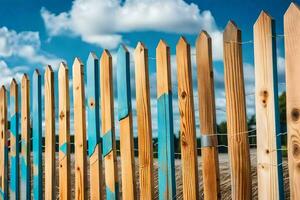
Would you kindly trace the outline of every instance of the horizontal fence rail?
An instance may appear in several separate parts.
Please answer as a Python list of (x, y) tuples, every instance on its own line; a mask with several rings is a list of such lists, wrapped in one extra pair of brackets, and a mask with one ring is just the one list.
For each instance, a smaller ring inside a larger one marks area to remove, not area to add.
[[(300, 113), (299, 66), (300, 60), (300, 8), (293, 2), (284, 15), (284, 34), (286, 65), (286, 92), (287, 132), (280, 131), (278, 90), (277, 67), (275, 20), (268, 14), (262, 11), (253, 27), (254, 40), (242, 42), (242, 32), (233, 21), (229, 21), (223, 33), (224, 73), (226, 111), (215, 103), (215, 85), (212, 48), (213, 40), (206, 31), (201, 31), (195, 42), (195, 54), (191, 52), (191, 46), (184, 37), (180, 37), (175, 47), (174, 64), (170, 53), (172, 48), (162, 39), (157, 45), (155, 58), (149, 57), (146, 45), (139, 41), (134, 52), (130, 52), (124, 45), (120, 46), (114, 58), (108, 50), (104, 50), (100, 58), (91, 51), (84, 65), (79, 58), (75, 58), (70, 74), (66, 64), (62, 62), (57, 72), (52, 70), (51, 66), (46, 66), (44, 74), (35, 69), (30, 79), (25, 73), (21, 81), (13, 79), (8, 92), (3, 85), (0, 90), (0, 199), (78, 199), (180, 199), (223, 199), (247, 200), (255, 197), (251, 187), (255, 181), (251, 172), (251, 147), (256, 147), (257, 163), (252, 163), (252, 167), (256, 165), (258, 186), (257, 195), (259, 199), (283, 199), (288, 197), (284, 187), (284, 176), (282, 138), (288, 136), (288, 163), (290, 194), (291, 199), (300, 199), (299, 159), (300, 145), (299, 125)], [(245, 94), (244, 71), (242, 56), (242, 44), (254, 43), (255, 77), (255, 92)], [(221, 167), (218, 151), (228, 150), (230, 167), (231, 197), (224, 197), (221, 186)], [(256, 127), (247, 127), (246, 100), (249, 96), (255, 97), (256, 107)], [(218, 132), (216, 121), (217, 112), (225, 112), (227, 117), (227, 133)], [(149, 60), (155, 60), (156, 70), (156, 83), (149, 72)], [(156, 110), (152, 110), (151, 89), (156, 85)], [(152, 125), (157, 122), (157, 137), (153, 137)], [(178, 125), (174, 116), (175, 108), (179, 110)], [(175, 139), (174, 129), (179, 129), (179, 140)], [(193, 88), (193, 79), (196, 79), (198, 88)], [(157, 114), (157, 121), (153, 122), (153, 113)], [(198, 124), (201, 137), (197, 138)], [(135, 98), (131, 88), (135, 87)], [(180, 170), (175, 169), (179, 161)], [(199, 187), (202, 178), (203, 188)], [(134, 136), (136, 124), (137, 137)], [(201, 161), (197, 158), (201, 153)]]

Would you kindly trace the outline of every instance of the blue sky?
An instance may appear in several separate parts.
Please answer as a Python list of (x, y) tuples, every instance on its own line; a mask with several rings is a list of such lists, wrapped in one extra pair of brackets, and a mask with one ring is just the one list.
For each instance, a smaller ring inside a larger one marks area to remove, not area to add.
[[(115, 54), (119, 45), (124, 42), (132, 53), (138, 41), (143, 41), (149, 50), (149, 57), (155, 57), (155, 49), (159, 39), (165, 39), (171, 48), (172, 59), (172, 79), (174, 91), (174, 115), (178, 116), (176, 87), (177, 81), (176, 74), (175, 47), (180, 35), (184, 35), (191, 45), (193, 53), (195, 40), (200, 30), (207, 30), (212, 37), (213, 43), (213, 53), (215, 76), (215, 84), (217, 115), (218, 122), (225, 120), (225, 113), (219, 110), (225, 110), (225, 102), (223, 76), (222, 32), (229, 19), (233, 19), (242, 31), (242, 40), (250, 42), (243, 44), (244, 67), (246, 94), (254, 93), (253, 44), (253, 25), (262, 9), (266, 11), (276, 20), (276, 28), (277, 34), (283, 34), (283, 16), (291, 1), (284, 0), (264, 1), (253, 0), (236, 1), (238, 0), (220, 1), (202, 0), (197, 1), (183, 0), (166, 0), (161, 2), (157, 0), (110, 0), (106, 1), (94, 0), (86, 0), (64, 1), (59, 0), (43, 1), (31, 0), (30, 2), (17, 0), (1, 0), (0, 13), (0, 84), (8, 85), (12, 77), (16, 77), (19, 81), (23, 73), (32, 74), (34, 69), (39, 68), (42, 72), (45, 64), (51, 64), (56, 72), (60, 61), (64, 60), (71, 67), (75, 56), (80, 57), (85, 64), (89, 51), (95, 51), (99, 58), (104, 48), (110, 49), (115, 63)], [(149, 71), (151, 90), (151, 105), (153, 117), (153, 126), (154, 132), (156, 127), (156, 85), (155, 60), (149, 59)], [(284, 82), (284, 57), (283, 38), (278, 36), (277, 41), (278, 73), (279, 82)], [(247, 112), (249, 117), (254, 114), (254, 95), (247, 95)], [(195, 57), (192, 55), (194, 92), (196, 108), (197, 109), (197, 92), (195, 73)], [(132, 70), (131, 76), (133, 80), (132, 84), (133, 96), (135, 95), (134, 86), (134, 71)], [(284, 90), (284, 84), (279, 84), (280, 91)], [(175, 125), (179, 123), (179, 118), (175, 116)], [(197, 124), (198, 124), (198, 112), (195, 112)]]

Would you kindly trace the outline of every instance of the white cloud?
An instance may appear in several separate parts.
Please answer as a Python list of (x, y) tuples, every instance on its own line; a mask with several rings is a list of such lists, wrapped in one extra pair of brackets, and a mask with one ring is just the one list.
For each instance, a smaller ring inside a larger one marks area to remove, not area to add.
[(20, 81), (23, 74), (21, 73), (20, 72), (20, 71), (25, 70), (27, 70), (27, 67), (21, 67), (23, 66), (13, 68), (9, 68), (7, 64), (4, 60), (0, 60), (0, 73), (1, 71), (0, 85), (6, 85), (4, 86), (8, 87), (14, 77), (17, 81)]
[(123, 2), (116, 0), (101, 1), (97, 0), (75, 0), (71, 10), (57, 14), (52, 13), (45, 8), (41, 8), (41, 14), (48, 32), (50, 36), (65, 35), (80, 36), (83, 41), (101, 46), (105, 48), (115, 48), (122, 40), (122, 33), (136, 32), (141, 31), (154, 31), (170, 33), (179, 33), (196, 34), (203, 29), (209, 32), (213, 39), (213, 46), (216, 52), (215, 57), (222, 58), (222, 51), (219, 51), (220, 47), (220, 39), (222, 35), (217, 26), (211, 12), (207, 10), (201, 11), (197, 5), (192, 3), (188, 3), (183, 0), (166, 0), (162, 1), (156, 0), (126, 0)]
[(26, 60), (28, 63), (44, 65), (49, 64), (56, 68), (61, 60), (57, 58), (53, 55), (42, 51), (41, 48), (41, 44), (39, 34), (38, 32), (26, 31), (21, 32), (17, 33), (15, 30), (10, 30), (6, 27), (0, 27), (0, 58), (9, 58), (7, 57), (15, 56)]

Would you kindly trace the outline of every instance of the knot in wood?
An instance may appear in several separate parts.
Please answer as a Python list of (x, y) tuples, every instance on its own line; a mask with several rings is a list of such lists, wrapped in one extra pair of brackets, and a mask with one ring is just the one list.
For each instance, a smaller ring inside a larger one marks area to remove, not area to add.
[(297, 121), (299, 120), (300, 114), (300, 110), (297, 108), (293, 108), (291, 112), (291, 117), (292, 121), (296, 122)]
[(65, 117), (65, 115), (63, 111), (59, 114), (61, 115), (59, 116), (61, 120)]
[(293, 144), (293, 148), (292, 146), (293, 149), (292, 150), (294, 158), (299, 158), (300, 156), (300, 148), (299, 144)]
[(262, 103), (263, 107), (266, 107), (267, 106), (267, 102), (268, 96), (269, 95), (267, 90), (264, 90), (260, 92), (261, 100), (262, 98)]
[(185, 91), (182, 91), (180, 96), (182, 96), (180, 97), (184, 100), (186, 98), (187, 94)]
[(94, 108), (95, 104), (95, 101), (92, 99), (90, 99), (90, 107), (93, 108)]

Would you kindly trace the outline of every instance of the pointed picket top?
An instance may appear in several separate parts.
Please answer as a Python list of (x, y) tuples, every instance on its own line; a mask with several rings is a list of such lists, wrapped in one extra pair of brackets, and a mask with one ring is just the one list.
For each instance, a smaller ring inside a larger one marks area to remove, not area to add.
[(29, 79), (29, 78), (27, 74), (25, 72), (22, 77), (22, 83), (24, 83), (30, 80)]
[(129, 52), (127, 48), (124, 44), (121, 44), (118, 50), (118, 52), (122, 52), (125, 53)]
[(73, 68), (76, 67), (82, 67), (83, 65), (83, 64), (80, 58), (79, 57), (75, 57), (73, 64)]
[(68, 70), (68, 68), (65, 62), (61, 62), (59, 67), (58, 74), (59, 77), (64, 77), (65, 75)]
[(176, 48), (183, 47), (188, 47), (189, 45), (189, 44), (184, 36), (181, 36), (177, 43)]
[(297, 4), (294, 2), (292, 2), (288, 8), (284, 15), (284, 19), (285, 19), (290, 16), (297, 15), (299, 15), (300, 13), (300, 9), (298, 5), (299, 4)]
[(96, 52), (90, 52), (88, 57), (87, 62), (92, 62), (90, 63), (96, 62), (94, 61), (98, 59), (98, 58), (95, 53)]
[(145, 45), (141, 42), (138, 42), (138, 43), (135, 49), (134, 53), (135, 55), (139, 55), (141, 52), (145, 52), (147, 49)]
[(15, 79), (14, 77), (11, 82), (10, 87), (11, 92), (15, 92), (16, 88), (18, 84), (16, 80)]
[(2, 94), (6, 92), (6, 89), (4, 85), (2, 85), (0, 90), (0, 94)]
[(262, 10), (254, 25), (254, 28), (258, 26), (258, 24), (263, 24), (267, 23), (271, 25), (271, 23), (273, 19), (267, 12), (263, 10), (263, 12)]
[(110, 52), (106, 49), (104, 49), (101, 56), (101, 59), (106, 58), (111, 58), (111, 56)]
[(159, 51), (166, 51), (166, 53), (169, 47), (167, 43), (163, 40), (161, 39), (158, 44), (156, 49), (157, 53)]
[(40, 74), (39, 70), (37, 69), (35, 69), (33, 75), (34, 76), (39, 76)]
[(239, 29), (234, 21), (230, 20), (227, 25), (225, 29), (223, 34), (223, 38), (224, 42), (240, 42), (241, 40), (241, 33), (240, 29)]
[(205, 31), (204, 30), (200, 32), (196, 40), (196, 44), (198, 44), (204, 42), (209, 42), (207, 41), (211, 40), (211, 38), (209, 34)]
[(53, 70), (51, 66), (49, 65), (46, 66), (45, 75), (48, 74), (54, 73), (53, 72)]

